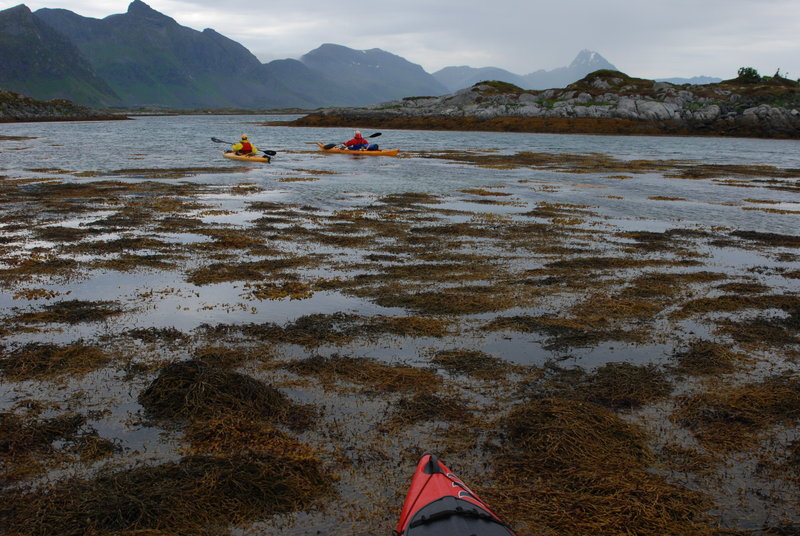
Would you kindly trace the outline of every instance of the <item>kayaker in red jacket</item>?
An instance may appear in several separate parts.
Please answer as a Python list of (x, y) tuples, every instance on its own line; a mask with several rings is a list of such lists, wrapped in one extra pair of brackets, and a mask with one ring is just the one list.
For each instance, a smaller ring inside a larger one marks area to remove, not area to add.
[(232, 145), (231, 147), (232, 151), (239, 155), (249, 155), (257, 153), (258, 149), (254, 145), (250, 143), (246, 134), (242, 134), (241, 139), (238, 143)]
[(356, 130), (354, 134), (354, 138), (344, 143), (351, 150), (363, 150), (368, 149), (369, 143), (362, 135), (360, 131)]

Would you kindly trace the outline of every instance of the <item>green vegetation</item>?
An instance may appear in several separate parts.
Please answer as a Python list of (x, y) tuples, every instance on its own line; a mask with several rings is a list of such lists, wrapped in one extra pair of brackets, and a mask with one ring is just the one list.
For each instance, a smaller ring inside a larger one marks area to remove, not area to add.
[(738, 71), (736, 79), (744, 83), (756, 83), (761, 82), (762, 78), (756, 69), (751, 67), (741, 67)]
[(506, 82), (495, 80), (489, 80), (487, 81), (483, 81), (473, 85), (473, 91), (479, 90), (479, 86), (489, 86), (489, 89), (480, 88), (483, 95), (511, 94), (518, 95), (529, 92), (513, 84)]

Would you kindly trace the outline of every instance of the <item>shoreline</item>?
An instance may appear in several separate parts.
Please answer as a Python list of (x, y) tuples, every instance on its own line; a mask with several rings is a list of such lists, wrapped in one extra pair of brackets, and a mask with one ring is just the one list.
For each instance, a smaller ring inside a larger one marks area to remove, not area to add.
[(56, 122), (94, 121), (98, 122), (101, 121), (131, 120), (131, 117), (125, 116), (103, 116), (93, 117), (69, 117), (47, 118), (26, 118), (22, 119), (6, 118), (0, 118), (0, 123), (6, 124), (15, 123), (33, 123)]
[(782, 133), (765, 133), (762, 128), (732, 128), (726, 124), (692, 127), (671, 122), (656, 123), (613, 118), (531, 118), (507, 116), (485, 119), (474, 117), (441, 117), (433, 116), (411, 117), (377, 117), (370, 113), (349, 115), (328, 115), (310, 114), (292, 121), (266, 122), (267, 126), (323, 127), (337, 127), (346, 128), (358, 123), (361, 128), (378, 129), (465, 131), (504, 132), (562, 134), (652, 136), (687, 136), (774, 139), (800, 139), (800, 131), (794, 136)]

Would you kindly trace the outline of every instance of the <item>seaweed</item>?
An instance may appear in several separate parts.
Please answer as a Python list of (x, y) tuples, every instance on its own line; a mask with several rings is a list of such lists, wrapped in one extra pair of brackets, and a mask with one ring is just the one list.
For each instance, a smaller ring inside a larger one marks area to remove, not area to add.
[(618, 363), (608, 363), (600, 367), (587, 378), (586, 384), (579, 387), (580, 393), (588, 401), (606, 407), (614, 409), (623, 408), (627, 409), (638, 408), (648, 403), (667, 397), (672, 391), (672, 384), (668, 381), (665, 373), (653, 365), (636, 365), (619, 361)]
[(39, 472), (47, 467), (69, 459), (67, 454), (76, 454), (80, 461), (93, 462), (110, 456), (121, 451), (121, 446), (116, 442), (99, 436), (98, 432), (87, 422), (87, 416), (75, 413), (69, 413), (47, 418), (38, 418), (35, 413), (21, 414), (10, 412), (0, 412), (0, 488)]
[(323, 314), (314, 314), (302, 316), (282, 327), (274, 323), (254, 324), (248, 324), (235, 328), (245, 335), (263, 341), (271, 341), (276, 343), (297, 344), (308, 347), (318, 346), (322, 344), (340, 344), (350, 340), (357, 335), (357, 323), (361, 317), (344, 313), (334, 313), (329, 315)]
[(523, 527), (524, 533), (544, 533), (584, 535), (599, 534), (622, 534), (635, 527), (636, 533), (642, 535), (685, 534), (712, 535), (711, 520), (702, 516), (712, 503), (705, 494), (672, 484), (648, 471), (654, 459), (643, 430), (622, 420), (609, 410), (590, 404), (555, 398), (533, 400), (518, 406), (500, 420), (497, 440), (501, 441), (492, 465), (492, 474), (496, 480), (491, 489), (480, 491), (498, 510), (513, 509), (515, 525)]
[(708, 449), (720, 452), (745, 449), (759, 440), (767, 429), (780, 424), (791, 426), (800, 421), (800, 379), (791, 375), (771, 376), (762, 381), (727, 387), (723, 386), (716, 387), (713, 391), (682, 395), (677, 398), (677, 408), (670, 419), (689, 429), (700, 442)]
[(625, 362), (616, 362), (606, 363), (590, 373), (580, 368), (564, 369), (549, 361), (539, 374), (526, 380), (519, 388), (519, 393), (530, 399), (555, 398), (580, 402), (586, 402), (612, 409), (635, 409), (670, 396), (673, 387), (665, 372), (651, 364), (637, 365)]
[(283, 368), (297, 374), (316, 376), (324, 385), (333, 386), (335, 381), (363, 384), (370, 393), (392, 393), (396, 392), (435, 391), (442, 382), (441, 378), (433, 370), (401, 365), (386, 365), (369, 358), (334, 355), (329, 357), (315, 355), (305, 359), (286, 363)]
[(209, 365), (202, 361), (192, 360), (170, 364), (163, 368), (149, 386), (139, 394), (138, 400), (149, 416), (157, 420), (194, 422), (233, 415), (258, 419), (269, 419), (297, 429), (303, 429), (310, 425), (313, 413), (309, 408), (295, 404), (282, 392), (254, 378), (240, 373)]
[(314, 265), (318, 261), (313, 257), (290, 257), (244, 262), (235, 264), (223, 263), (213, 263), (205, 267), (196, 269), (189, 273), (187, 281), (199, 286), (218, 283), (236, 281), (262, 281), (270, 276), (280, 274), (288, 269)]
[(163, 531), (170, 534), (187, 535), (224, 532), (229, 526), (308, 508), (314, 500), (331, 491), (330, 480), (319, 463), (312, 460), (264, 455), (238, 455), (224, 456), (194, 455), (172, 462), (151, 466), (140, 466), (119, 471), (105, 470), (92, 479), (70, 478), (52, 484), (47, 488), (30, 491), (5, 492), (0, 507), (0, 531), (6, 532), (12, 528), (19, 536), (100, 534), (109, 535), (125, 532), (142, 534), (148, 531)]
[(192, 422), (185, 431), (184, 438), (190, 445), (184, 449), (188, 455), (204, 454), (209, 455), (266, 456), (306, 463), (312, 466), (318, 464), (316, 452), (310, 447), (277, 428), (273, 424), (234, 415), (225, 416), (205, 421)]
[(464, 374), (478, 379), (491, 380), (501, 377), (513, 369), (508, 363), (498, 358), (479, 350), (460, 349), (438, 351), (431, 360), (432, 363), (441, 367), (451, 374)]
[(402, 397), (393, 404), (390, 416), (391, 424), (398, 425), (410, 426), (433, 421), (446, 422), (462, 422), (471, 419), (471, 411), (464, 401), (455, 397), (445, 398), (434, 393), (420, 392), (407, 397)]
[(172, 345), (183, 344), (189, 341), (189, 336), (174, 327), (151, 327), (147, 328), (136, 328), (126, 331), (125, 334), (146, 343), (165, 342)]
[(51, 343), (29, 343), (10, 350), (0, 347), (0, 369), (6, 378), (15, 381), (48, 379), (63, 374), (84, 374), (97, 369), (109, 363), (113, 359), (111, 355), (99, 347), (84, 344), (82, 340), (68, 345), (59, 345)]
[(733, 351), (731, 345), (699, 339), (695, 339), (688, 341), (685, 349), (677, 349), (672, 357), (676, 361), (675, 370), (681, 373), (695, 375), (708, 375), (735, 372), (737, 363), (747, 360), (747, 356)]
[(518, 305), (511, 293), (499, 291), (500, 289), (491, 287), (474, 285), (451, 288), (444, 290), (431, 290), (416, 292), (410, 292), (390, 286), (378, 288), (373, 292), (376, 296), (372, 299), (376, 304), (386, 307), (401, 307), (420, 314), (433, 315), (467, 315), (505, 310)]
[(17, 315), (13, 320), (23, 323), (56, 323), (75, 324), (89, 322), (98, 322), (114, 316), (121, 315), (124, 311), (112, 301), (65, 300), (44, 306), (42, 311), (34, 311)]

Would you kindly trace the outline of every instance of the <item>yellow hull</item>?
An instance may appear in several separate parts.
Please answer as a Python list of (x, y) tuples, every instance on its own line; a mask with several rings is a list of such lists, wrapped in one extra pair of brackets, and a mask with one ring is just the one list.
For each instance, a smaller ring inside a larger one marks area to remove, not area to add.
[(317, 145), (325, 152), (348, 154), (362, 156), (397, 156), (399, 149), (383, 150), (370, 151), (362, 150), (351, 150), (334, 147), (330, 149), (325, 149), (323, 144), (317, 141)]
[(226, 152), (222, 154), (225, 158), (244, 161), (261, 162), (265, 163), (269, 163), (271, 160), (269, 156), (261, 155), (237, 155), (232, 152)]

